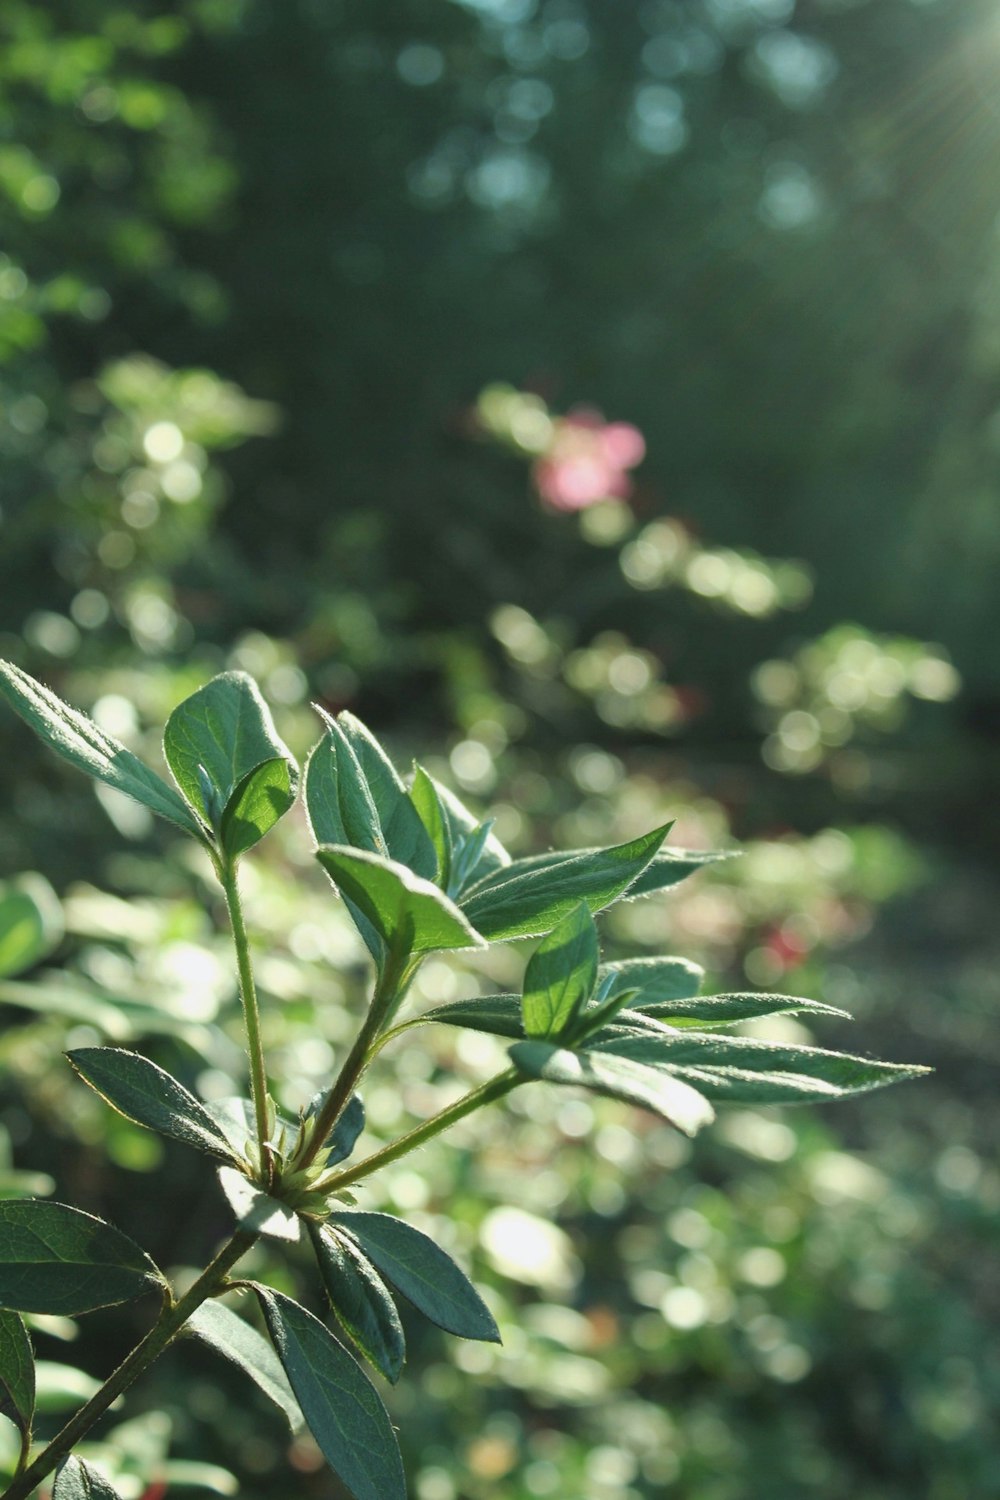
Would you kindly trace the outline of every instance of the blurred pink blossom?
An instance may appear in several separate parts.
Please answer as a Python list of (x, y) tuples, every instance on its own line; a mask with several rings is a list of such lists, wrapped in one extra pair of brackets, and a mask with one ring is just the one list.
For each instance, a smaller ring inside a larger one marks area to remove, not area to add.
[(632, 482), (627, 472), (641, 462), (645, 453), (644, 439), (637, 428), (627, 423), (605, 423), (602, 413), (588, 408), (579, 408), (554, 421), (551, 443), (533, 464), (532, 476), (537, 490), (544, 503), (553, 510), (570, 512), (585, 509), (605, 499), (625, 500), (632, 492)]

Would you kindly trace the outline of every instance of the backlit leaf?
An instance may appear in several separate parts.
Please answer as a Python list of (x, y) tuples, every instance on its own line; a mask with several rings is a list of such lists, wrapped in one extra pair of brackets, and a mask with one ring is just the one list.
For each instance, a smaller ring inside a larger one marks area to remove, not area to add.
[[(317, 845), (330, 845), (364, 849), (386, 858), (390, 857), (380, 818), (366, 777), (350, 743), (337, 723), (324, 714), (329, 730), (311, 752), (306, 769), (305, 802), (307, 815)], [(385, 954), (385, 943), (360, 908), (345, 895), (345, 903), (358, 930), (377, 965), (381, 967)]]
[(235, 789), (222, 815), (221, 828), (221, 845), (231, 857), (236, 857), (253, 847), (294, 804), (298, 781), (298, 772), (290, 762), (282, 757), (264, 762), (251, 771)]
[[(371, 801), (376, 811), (384, 847), (375, 849), (427, 879), (433, 881), (438, 869), (438, 861), (432, 842), (403, 783), (381, 745), (368, 728), (352, 714), (345, 710), (334, 720), (324, 714), (324, 719), (337, 742), (348, 746), (361, 772)], [(336, 843), (341, 841), (316, 835), (318, 843)]]
[(637, 995), (635, 990), (615, 990), (607, 977), (599, 986), (593, 1002), (578, 1015), (571, 1032), (572, 1045), (579, 1046), (584, 1039), (601, 1032), (606, 1025), (617, 1019), (619, 1012), (625, 1012), (631, 1017), (640, 1015), (635, 1012), (627, 1012), (627, 1008)]
[(228, 1202), (240, 1226), (271, 1239), (296, 1242), (301, 1239), (301, 1222), (297, 1214), (283, 1203), (254, 1186), (243, 1174), (232, 1168), (222, 1166), (217, 1173)]
[(653, 1067), (606, 1053), (589, 1050), (578, 1053), (537, 1040), (516, 1043), (510, 1050), (511, 1059), (519, 1069), (534, 1078), (564, 1085), (575, 1085), (652, 1111), (691, 1136), (714, 1118), (714, 1111), (706, 1099), (692, 1086)]
[(240, 671), (220, 674), (177, 706), (168, 719), (164, 732), (164, 752), (174, 778), (189, 805), (216, 834), (222, 847), (232, 858), (250, 848), (293, 804), (298, 782), (298, 769), (291, 753), (278, 736), (268, 708), (252, 678)]
[(539, 935), (551, 929), (583, 900), (591, 912), (597, 912), (622, 897), (654, 857), (672, 825), (666, 825), (635, 840), (611, 848), (578, 852), (551, 859), (517, 861), (476, 884), (459, 903), (471, 923), (489, 941), (502, 941), (518, 937)]
[(599, 979), (602, 983), (610, 977), (613, 981), (609, 995), (625, 989), (637, 989), (641, 997), (635, 1003), (636, 1008), (644, 1009), (650, 1004), (656, 1004), (698, 995), (704, 976), (704, 970), (698, 965), (679, 957), (651, 957), (626, 960), (602, 965), (599, 971)]
[(630, 888), (627, 896), (629, 900), (671, 887), (712, 864), (719, 863), (738, 856), (739, 851), (698, 851), (672, 849), (661, 851)]
[[(623, 899), (630, 900), (674, 885), (708, 865), (734, 857), (739, 851), (692, 851), (672, 849), (660, 849), (633, 881)], [(598, 847), (567, 852), (554, 850), (519, 858), (509, 866), (507, 874), (541, 873), (557, 868), (570, 858), (593, 857), (607, 852)], [(485, 878), (476, 886), (476, 890), (487, 887)], [(496, 875), (488, 883), (494, 883)]]
[(516, 1039), (524, 1036), (524, 1032), (521, 995), (501, 994), (449, 1002), (425, 1012), (421, 1019)]
[(100, 729), (88, 716), (69, 706), (48, 689), (9, 662), (0, 662), (0, 693), (20, 716), (48, 746), (85, 773), (127, 795), (190, 834), (203, 838), (201, 825), (175, 790), (118, 741)]
[[(252, 1101), (241, 1097), (229, 1096), (207, 1101), (203, 1106), (232, 1148), (231, 1155), (238, 1158), (246, 1156), (248, 1142), (255, 1143), (257, 1134), (256, 1111)], [(286, 1140), (293, 1139), (297, 1126), (278, 1114), (275, 1123), (275, 1137), (280, 1137), (283, 1131)]]
[[(428, 794), (426, 788), (435, 795), (449, 848), (452, 852), (475, 835), (480, 821), (449, 788), (439, 782), (422, 768), (418, 768), (411, 794), (430, 832), (423, 806)], [(474, 883), (510, 865), (511, 857), (491, 829), (481, 844), (475, 869), (468, 873), (469, 882)], [(449, 894), (457, 894), (449, 883)]]
[(317, 857), (346, 898), (357, 905), (388, 948), (403, 954), (484, 947), (485, 943), (457, 906), (434, 885), (401, 864), (361, 850), (322, 845), (317, 851)]
[(437, 861), (437, 883), (450, 894), (454, 894), (450, 882), (450, 875), (453, 841), (450, 824), (433, 778), (422, 766), (416, 765), (410, 792), (410, 798), (434, 848)]
[(802, 1045), (762, 1041), (755, 1038), (663, 1026), (661, 1031), (637, 1033), (626, 1028), (611, 1028), (588, 1045), (587, 1057), (612, 1055), (683, 1078), (709, 1097), (722, 1102), (755, 1103), (792, 1103), (810, 1100), (822, 1101), (846, 1097), (927, 1073), (927, 1068), (887, 1063)]
[(671, 1023), (688, 1020), (699, 1023), (700, 1027), (716, 1027), (777, 1014), (800, 1014), (849, 1019), (847, 1012), (824, 1003), (799, 997), (751, 993), (740, 993), (700, 996), (679, 1000), (668, 1000), (646, 1003), (647, 991), (643, 990), (631, 1003), (632, 1008), (645, 1014)]
[(310, 753), (306, 768), (304, 798), (308, 819), (317, 844), (330, 844), (360, 848), (389, 857), (389, 852), (372, 794), (353, 749), (335, 720), (327, 719), (328, 731)]
[(524, 1029), (527, 1036), (544, 1037), (559, 1035), (591, 997), (597, 980), (599, 949), (596, 928), (588, 907), (583, 901), (567, 914), (542, 941), (528, 962), (524, 978), (523, 1001)]

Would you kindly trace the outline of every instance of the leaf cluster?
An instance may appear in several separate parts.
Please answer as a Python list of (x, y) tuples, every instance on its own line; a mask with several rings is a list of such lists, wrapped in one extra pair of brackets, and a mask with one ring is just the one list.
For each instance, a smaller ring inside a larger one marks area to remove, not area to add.
[[(452, 1335), (491, 1342), (499, 1337), (493, 1316), (461, 1268), (425, 1234), (394, 1216), (357, 1209), (346, 1188), (480, 1106), (532, 1080), (577, 1087), (652, 1111), (690, 1136), (710, 1122), (718, 1103), (783, 1103), (843, 1098), (923, 1071), (813, 1047), (769, 1042), (725, 1030), (745, 1020), (777, 1013), (843, 1014), (809, 999), (757, 994), (700, 995), (701, 970), (678, 957), (602, 963), (595, 915), (615, 903), (668, 888), (717, 856), (663, 849), (669, 824), (612, 847), (513, 859), (484, 822), (419, 765), (408, 787), (371, 731), (350, 714), (322, 715), (324, 731), (304, 770), (305, 805), (319, 863), (339, 892), (371, 956), (376, 976), (370, 1009), (336, 1078), (295, 1121), (283, 1118), (267, 1092), (248, 945), (236, 891), (236, 865), (294, 804), (300, 773), (252, 679), (234, 671), (215, 678), (179, 705), (166, 723), (162, 750), (173, 784), (17, 667), (0, 663), (0, 693), (48, 746), (93, 777), (129, 795), (205, 847), (226, 893), (233, 922), (251, 1061), (252, 1098), (203, 1102), (150, 1058), (119, 1047), (80, 1047), (67, 1054), (77, 1074), (121, 1115), (212, 1158), (237, 1226), (233, 1258), (258, 1237), (310, 1248), (339, 1334), (282, 1291), (251, 1282), (268, 1338), (216, 1298), (231, 1285), (224, 1269), (188, 1307), (142, 1250), (113, 1226), (68, 1205), (28, 1199), (0, 1202), (0, 1409), (21, 1431), (24, 1463), (30, 1450), (34, 1395), (31, 1347), (20, 1314), (77, 1314), (160, 1291), (168, 1339), (184, 1328), (243, 1369), (296, 1425), (307, 1423), (329, 1463), (358, 1500), (405, 1500), (405, 1479), (389, 1417), (362, 1363), (394, 1383), (406, 1354), (396, 1295)], [(364, 1129), (364, 1109), (357, 1087), (385, 1043), (424, 1023), (489, 1032), (510, 1042), (508, 1071), (367, 1159), (346, 1166)], [(537, 937), (519, 992), (459, 1000), (396, 1023), (410, 981), (426, 955)], [(43, 904), (12, 887), (0, 908), (0, 962), (15, 966), (47, 950)], [(113, 1495), (105, 1480), (82, 1460), (61, 1453), (54, 1500)]]

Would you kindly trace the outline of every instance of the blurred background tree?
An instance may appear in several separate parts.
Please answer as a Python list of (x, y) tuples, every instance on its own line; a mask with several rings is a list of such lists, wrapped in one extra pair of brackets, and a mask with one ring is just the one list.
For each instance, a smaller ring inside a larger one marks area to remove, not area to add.
[[(874, 1050), (938, 1064), (935, 1082), (833, 1118), (732, 1116), (695, 1155), (610, 1106), (597, 1118), (598, 1160), (578, 1145), (596, 1112), (534, 1092), (504, 1141), (468, 1139), (484, 1156), (430, 1155), (385, 1187), (401, 1210), (455, 1214), (508, 1329), (505, 1354), (427, 1345), (422, 1377), (395, 1398), (418, 1403), (427, 1447), (409, 1454), (418, 1500), (561, 1494), (604, 1497), (987, 1496), (999, 1372), (987, 1338), (995, 1294), (982, 1270), (1000, 1207), (988, 1078), (998, 973), (994, 919), (1000, 718), (997, 457), (1000, 442), (999, 23), (983, 0), (642, 0), (410, 0), (360, 11), (337, 0), (7, 0), (0, 15), (0, 647), (139, 747), (181, 695), (226, 662), (257, 673), (298, 749), (313, 735), (307, 699), (353, 708), (470, 794), (498, 802), (503, 837), (518, 848), (592, 842), (676, 815), (678, 843), (748, 842), (748, 853), (610, 932), (624, 953), (671, 941), (721, 979), (850, 1001)], [(79, 1180), (149, 1219), (150, 1143), (77, 1098), (57, 1059), (79, 1033), (142, 1038), (218, 1093), (240, 1069), (226, 1032), (234, 997), (191, 871), (124, 805), (98, 805), (5, 723), (0, 873), (45, 868), (64, 903), (40, 1014), (8, 971), (2, 1115), (20, 1170)], [(294, 922), (279, 857), (261, 874), (255, 920), (282, 938), (266, 982), (285, 998), (289, 1102), (330, 1064), (359, 957), (324, 895)], [(206, 1363), (198, 1419), (183, 1418), (182, 1363), (165, 1368), (133, 1443), (185, 1456), (235, 1469), (241, 1494), (274, 1494), (282, 1438)], [(626, 498), (560, 510), (538, 471), (560, 422), (582, 408), (636, 428), (646, 447)], [(420, 1111), (437, 1086), (432, 1058), (411, 1061), (406, 1105)], [(524, 1185), (541, 1123), (563, 1133), (561, 1154)], [(86, 1144), (110, 1130), (119, 1175), (97, 1182)], [(331, 1494), (300, 1444), (304, 1494)], [(521, 1186), (523, 1221), (502, 1219), (512, 1181)], [(371, 1109), (374, 1131), (393, 1124), (394, 1095)]]

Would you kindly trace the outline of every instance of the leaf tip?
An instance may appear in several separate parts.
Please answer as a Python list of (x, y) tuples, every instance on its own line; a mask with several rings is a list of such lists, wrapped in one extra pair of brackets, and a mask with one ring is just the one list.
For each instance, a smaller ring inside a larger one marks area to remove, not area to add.
[(321, 720), (328, 731), (333, 730), (336, 722), (334, 716), (318, 702), (312, 701), (310, 705), (317, 715)]

